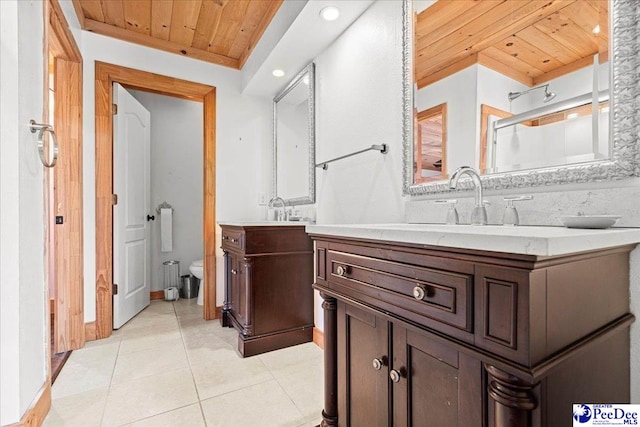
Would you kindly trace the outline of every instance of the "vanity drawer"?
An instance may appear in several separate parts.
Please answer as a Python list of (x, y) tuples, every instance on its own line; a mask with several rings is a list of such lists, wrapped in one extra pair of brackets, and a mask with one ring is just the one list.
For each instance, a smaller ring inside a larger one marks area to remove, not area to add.
[(456, 273), (335, 251), (327, 251), (327, 266), (329, 287), (346, 295), (351, 296), (382, 308), (396, 315), (401, 316), (435, 329), (443, 330), (442, 326), (446, 325), (469, 333), (473, 333), (473, 279), (472, 275)]
[(229, 229), (225, 227), (222, 232), (222, 250), (227, 250), (244, 251), (244, 231), (240, 229)]

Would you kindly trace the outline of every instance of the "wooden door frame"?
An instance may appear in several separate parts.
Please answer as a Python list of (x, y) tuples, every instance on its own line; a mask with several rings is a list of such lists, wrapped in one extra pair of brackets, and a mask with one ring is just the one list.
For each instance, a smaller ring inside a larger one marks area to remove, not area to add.
[(204, 247), (204, 268), (205, 286), (203, 286), (203, 317), (207, 320), (215, 319), (216, 315), (215, 233), (215, 141), (216, 91), (215, 87), (129, 68), (117, 65), (96, 61), (95, 66), (95, 105), (96, 225), (96, 321), (95, 326), (97, 339), (109, 337), (112, 332), (113, 236), (112, 200), (113, 190), (113, 124), (112, 115), (113, 93), (113, 83), (118, 83), (126, 87), (199, 102), (203, 103), (204, 124), (203, 137), (203, 225)]
[[(52, 198), (55, 204), (48, 209), (47, 220), (54, 215), (62, 217), (64, 223), (53, 225), (53, 242), (49, 242), (48, 248), (53, 252), (52, 262), (54, 267), (49, 276), (55, 290), (55, 311), (54, 324), (47, 329), (53, 328), (55, 346), (51, 351), (61, 352), (81, 348), (85, 342), (84, 309), (83, 222), (83, 196), (82, 112), (83, 108), (82, 81), (82, 56), (57, 0), (50, 0), (45, 3), (46, 28), (45, 57), (45, 76), (48, 80), (49, 51), (54, 57), (54, 86), (57, 99), (65, 101), (55, 103), (54, 120), (54, 127), (59, 146), (59, 155), (57, 164), (46, 173), (45, 185), (49, 189), (52, 173), (55, 189), (49, 190), (47, 198)], [(48, 81), (44, 88), (45, 110), (48, 110)], [(48, 322), (51, 316), (47, 312)]]

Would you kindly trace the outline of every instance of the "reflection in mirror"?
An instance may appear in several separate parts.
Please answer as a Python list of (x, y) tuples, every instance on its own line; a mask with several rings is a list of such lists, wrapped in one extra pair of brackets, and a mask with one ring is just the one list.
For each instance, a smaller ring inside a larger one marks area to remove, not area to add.
[(314, 63), (310, 64), (291, 81), (284, 90), (274, 98), (274, 196), (280, 197), (289, 205), (311, 204), (315, 202), (315, 132)]
[[(415, 194), (443, 191), (445, 186), (427, 179), (419, 172), (420, 154), (423, 146), (418, 119), (421, 113), (443, 104), (447, 105), (447, 118), (443, 125), (447, 132), (441, 174), (436, 180), (445, 178), (461, 165), (472, 165), (483, 173), (495, 175), (489, 180), (501, 187), (508, 186), (507, 172), (526, 170), (534, 176), (543, 170), (579, 165), (584, 166), (616, 158), (610, 140), (611, 129), (609, 111), (617, 101), (609, 93), (612, 77), (610, 60), (610, 12), (626, 8), (632, 16), (638, 13), (628, 2), (579, 0), (542, 2), (513, 0), (496, 1), (406, 0), (404, 17), (406, 29), (403, 38), (405, 50), (405, 110), (413, 116), (404, 120), (405, 156), (405, 192)], [(631, 61), (630, 54), (616, 57), (623, 61)]]

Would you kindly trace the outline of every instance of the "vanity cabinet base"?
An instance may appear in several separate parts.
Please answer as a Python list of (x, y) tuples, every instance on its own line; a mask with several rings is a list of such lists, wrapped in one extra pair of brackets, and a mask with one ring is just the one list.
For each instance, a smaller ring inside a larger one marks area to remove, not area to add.
[(313, 245), (302, 225), (276, 225), (236, 226), (222, 224), (222, 246), (225, 262), (225, 297), (221, 321), (222, 326), (234, 327), (238, 332), (238, 350), (243, 358), (307, 342), (313, 341), (313, 291), (311, 286), (313, 281)]
[(305, 328), (282, 332), (273, 335), (249, 337), (239, 334), (238, 339), (238, 350), (243, 357), (247, 357), (296, 345), (312, 341), (313, 326), (312, 325)]

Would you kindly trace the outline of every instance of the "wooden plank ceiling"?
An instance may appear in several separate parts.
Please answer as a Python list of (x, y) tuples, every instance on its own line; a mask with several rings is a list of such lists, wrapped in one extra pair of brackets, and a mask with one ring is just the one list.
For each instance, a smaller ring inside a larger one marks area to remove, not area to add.
[[(416, 23), (415, 76), (419, 89), (476, 63), (482, 64), (529, 86), (534, 86), (592, 64), (594, 54), (600, 53), (600, 63), (608, 60), (609, 0), (440, 0), (417, 15)], [(599, 34), (593, 31), (599, 25)]]
[(83, 29), (100, 34), (193, 58), (237, 69), (241, 69), (280, 6), (284, 0), (87, 0), (73, 0), (76, 13)]

